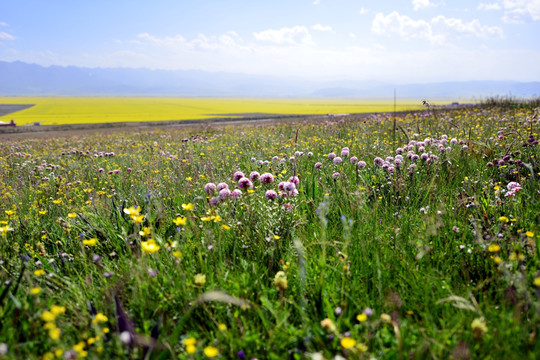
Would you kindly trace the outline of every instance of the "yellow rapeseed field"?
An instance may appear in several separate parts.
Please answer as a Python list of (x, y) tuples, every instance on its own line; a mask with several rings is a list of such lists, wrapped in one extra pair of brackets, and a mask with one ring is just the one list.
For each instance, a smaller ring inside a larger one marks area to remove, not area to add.
[[(0, 97), (0, 104), (36, 104), (33, 107), (0, 117), (0, 121), (6, 121), (15, 120), (18, 125), (23, 125), (38, 122), (45, 125), (149, 121), (180, 120), (249, 115), (256, 113), (279, 114), (308, 114), (385, 112), (394, 110), (393, 100), (385, 100), (349, 99), (345, 100), (331, 99), (286, 99), (264, 98), (185, 98), (163, 97)], [(412, 110), (421, 108), (421, 100), (410, 100), (398, 100), (397, 110)]]

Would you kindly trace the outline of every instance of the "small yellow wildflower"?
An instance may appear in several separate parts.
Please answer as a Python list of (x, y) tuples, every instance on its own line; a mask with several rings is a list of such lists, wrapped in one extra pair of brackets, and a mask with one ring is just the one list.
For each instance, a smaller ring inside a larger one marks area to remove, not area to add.
[(187, 181), (189, 182), (192, 181), (192, 177), (187, 177), (186, 180)]
[(35, 276), (41, 276), (45, 274), (45, 271), (42, 269), (37, 269), (39, 270), (35, 270), (34, 273)]
[(488, 247), (488, 251), (493, 253), (496, 252), (500, 251), (500, 246), (497, 244), (492, 244)]
[(391, 318), (390, 315), (383, 313), (380, 317), (381, 321), (386, 322), (384, 323), (389, 323), (391, 322)]
[(185, 204), (183, 202), (182, 207), (183, 209), (189, 211), (193, 210), (194, 208), (194, 204), (191, 203)]
[(495, 263), (496, 264), (498, 265), (499, 264), (503, 261), (501, 257), (497, 256), (496, 255), (493, 259)]
[(340, 343), (343, 348), (348, 349), (349, 349), (355, 346), (356, 345), (356, 341), (350, 337), (345, 337), (341, 339)]
[(533, 281), (534, 286), (539, 287), (540, 287), (540, 275), (539, 277), (535, 277)]
[(204, 274), (196, 274), (194, 277), (194, 284), (201, 287), (205, 285), (206, 281), (206, 275)]
[(52, 203), (57, 204), (61, 204), (62, 203), (62, 199), (57, 199), (52, 201), (54, 202)]
[(481, 337), (484, 333), (488, 332), (488, 328), (486, 324), (485, 320), (482, 316), (482, 318), (477, 318), (472, 321), (471, 326), (474, 332), (476, 338), (477, 338)]
[(131, 206), (131, 207), (123, 209), (124, 213), (131, 216), (138, 216), (140, 213), (140, 207)]
[(145, 215), (143, 214), (141, 215), (133, 216), (131, 217), (134, 222), (137, 223), (142, 223), (144, 221)]
[(38, 213), (41, 215), (44, 215), (48, 212), (45, 210), (40, 210)]
[(218, 349), (212, 346), (206, 346), (203, 351), (206, 356), (211, 358), (216, 357), (219, 353)]
[(150, 235), (151, 233), (151, 231), (149, 227), (143, 227), (143, 229), (139, 231), (139, 235), (145, 237)]
[(367, 315), (368, 314), (362, 313), (358, 315), (357, 316), (356, 318), (359, 322), (363, 322), (367, 320)]
[(204, 216), (206, 217), (201, 217), (201, 220), (205, 222), (211, 221), (211, 217), (209, 216)]
[(218, 326), (218, 330), (221, 331), (225, 331), (227, 330), (227, 326), (225, 324), (221, 323)]
[(178, 226), (182, 226), (186, 225), (187, 221), (187, 218), (182, 216), (178, 217), (174, 220), (172, 221)]
[(84, 245), (89, 246), (93, 246), (97, 245), (98, 241), (98, 239), (96, 238), (93, 238), (85, 240), (82, 241)]
[(499, 216), (499, 221), (507, 223), (509, 222), (509, 218), (505, 216), (501, 216), (500, 218)]
[(530, 238), (534, 237), (534, 233), (530, 231), (527, 231), (526, 234), (526, 236)]
[(39, 294), (41, 292), (41, 288), (37, 287), (32, 288), (30, 290), (30, 294), (35, 295)]
[(56, 315), (49, 311), (44, 311), (41, 315), (41, 319), (46, 322), (51, 322), (55, 321)]
[(64, 314), (66, 312), (66, 308), (63, 306), (53, 305), (50, 310), (51, 312), (52, 313), (57, 316), (60, 315)]
[(68, 218), (76, 218), (77, 216), (77, 214), (73, 212), (74, 213), (68, 213)]
[(183, 340), (183, 344), (186, 346), (191, 345), (195, 345), (196, 343), (196, 339), (192, 337), (188, 337), (190, 338), (187, 338)]
[(280, 236), (279, 235), (275, 235), (273, 236), (275, 240), (279, 240), (280, 238)]
[(274, 284), (279, 290), (283, 290), (287, 288), (288, 286), (288, 282), (287, 277), (284, 271), (278, 271), (275, 276), (274, 280)]
[(222, 224), (222, 228), (226, 230), (229, 230), (230, 228), (231, 227), (225, 224)]
[(368, 347), (365, 344), (359, 343), (356, 346), (357, 350), (363, 353), (368, 351)]
[(142, 241), (141, 244), (141, 249), (142, 249), (144, 253), (154, 253), (160, 250), (160, 246), (158, 245), (154, 239), (150, 239), (147, 241)]
[(107, 322), (109, 318), (102, 313), (97, 313), (94, 317), (93, 321), (92, 319), (92, 324), (97, 324), (103, 322)]
[(5, 214), (9, 216), (12, 216), (16, 213), (12, 210), (5, 210)]
[(49, 337), (53, 340), (58, 340), (60, 338), (61, 330), (58, 328), (54, 328), (49, 330)]

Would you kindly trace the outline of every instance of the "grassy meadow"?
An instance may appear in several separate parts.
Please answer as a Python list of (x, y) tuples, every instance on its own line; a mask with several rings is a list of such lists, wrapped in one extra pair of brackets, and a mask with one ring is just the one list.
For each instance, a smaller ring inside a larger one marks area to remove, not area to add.
[[(321, 115), (331, 113), (361, 113), (393, 111), (394, 105), (392, 100), (375, 100), (291, 99), (229, 98), (118, 97), (0, 97), (0, 104), (36, 104), (31, 108), (7, 115), (0, 116), (0, 121), (9, 122), (12, 118), (19, 125), (31, 124), (38, 122), (45, 125), (81, 124), (98, 123), (202, 119), (217, 117), (249, 116), (253, 114), (310, 114)], [(417, 100), (399, 100), (397, 104), (397, 111), (420, 109), (421, 105)]]
[[(395, 119), (389, 114), (329, 118), (318, 122), (282, 122), (269, 126), (217, 127), (4, 141), (0, 149), (0, 359), (337, 359), (470, 359), (535, 359), (540, 353), (540, 194), (539, 101), (512, 101), (508, 100), (459, 109), (424, 109)], [(266, 107), (243, 107), (244, 112), (293, 112), (268, 102)], [(76, 121), (107, 112), (84, 107), (72, 117)], [(175, 100), (160, 99), (145, 115), (167, 110)], [(52, 122), (71, 122), (67, 109)], [(216, 110), (194, 105), (194, 112), (213, 114)], [(47, 112), (44, 104), (20, 113)], [(333, 110), (321, 107), (321, 112), (355, 112), (352, 108)], [(228, 109), (225, 100), (219, 112), (237, 112)]]

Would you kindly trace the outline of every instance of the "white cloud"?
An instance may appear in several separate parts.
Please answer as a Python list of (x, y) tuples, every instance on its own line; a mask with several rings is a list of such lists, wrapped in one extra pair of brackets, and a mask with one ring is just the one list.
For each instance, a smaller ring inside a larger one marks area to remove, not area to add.
[(428, 21), (424, 20), (415, 20), (405, 15), (401, 15), (395, 11), (385, 16), (383, 13), (377, 13), (372, 23), (372, 31), (377, 34), (384, 35), (396, 35), (407, 40), (416, 38), (429, 40), (431, 43), (438, 44), (446, 43), (449, 38), (471, 35), (481, 38), (503, 38), (503, 31), (500, 27), (483, 25), (476, 19), (468, 22), (455, 18), (450, 18), (440, 15)]
[(480, 3), (477, 8), (479, 10), (501, 10), (501, 5), (498, 3)]
[(511, 23), (516, 23), (528, 21), (540, 21), (540, 0), (502, 0), (502, 6), (504, 9), (503, 21)]
[(308, 29), (304, 26), (295, 26), (291, 28), (284, 27), (278, 30), (272, 29), (265, 30), (257, 33), (253, 33), (255, 39), (280, 45), (286, 44), (293, 45), (301, 44), (308, 45), (314, 45), (314, 43)]
[(313, 4), (316, 5), (320, 4), (321, 0), (314, 0)]
[(353, 33), (349, 33), (349, 35), (348, 33), (349, 37), (354, 39), (355, 37), (356, 39), (356, 35)]
[(429, 3), (431, 2), (428, 0), (412, 0), (412, 3), (414, 7), (414, 10), (417, 11), (422, 8), (433, 6), (433, 3)]
[(361, 14), (359, 15), (364, 15), (368, 13), (369, 11), (369, 10), (363, 7), (362, 7), (359, 12)]
[(311, 27), (311, 29), (319, 31), (332, 31), (332, 27), (330, 26), (324, 26), (320, 24), (315, 24), (315, 25)]
[(15, 37), (12, 35), (5, 32), (0, 32), (0, 41), (3, 40), (15, 40)]
[(8, 24), (4, 22), (0, 22), (0, 26), (8, 26)]

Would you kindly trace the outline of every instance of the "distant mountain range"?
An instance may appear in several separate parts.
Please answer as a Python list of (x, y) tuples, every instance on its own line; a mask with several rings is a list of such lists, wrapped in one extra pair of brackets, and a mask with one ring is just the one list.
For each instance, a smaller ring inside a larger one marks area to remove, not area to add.
[(8, 62), (0, 61), (0, 96), (56, 96), (60, 95), (75, 96), (213, 96), (236, 97), (329, 97), (350, 98), (354, 97), (373, 98), (392, 98), (395, 88), (398, 98), (472, 98), (481, 99), (492, 96), (512, 96), (521, 97), (540, 96), (540, 82), (486, 81), (449, 82), (407, 84), (394, 84), (370, 81), (319, 81), (296, 78), (282, 78), (221, 72), (208, 72), (196, 70), (161, 70), (121, 68), (94, 68), (51, 66), (47, 67), (21, 62)]

